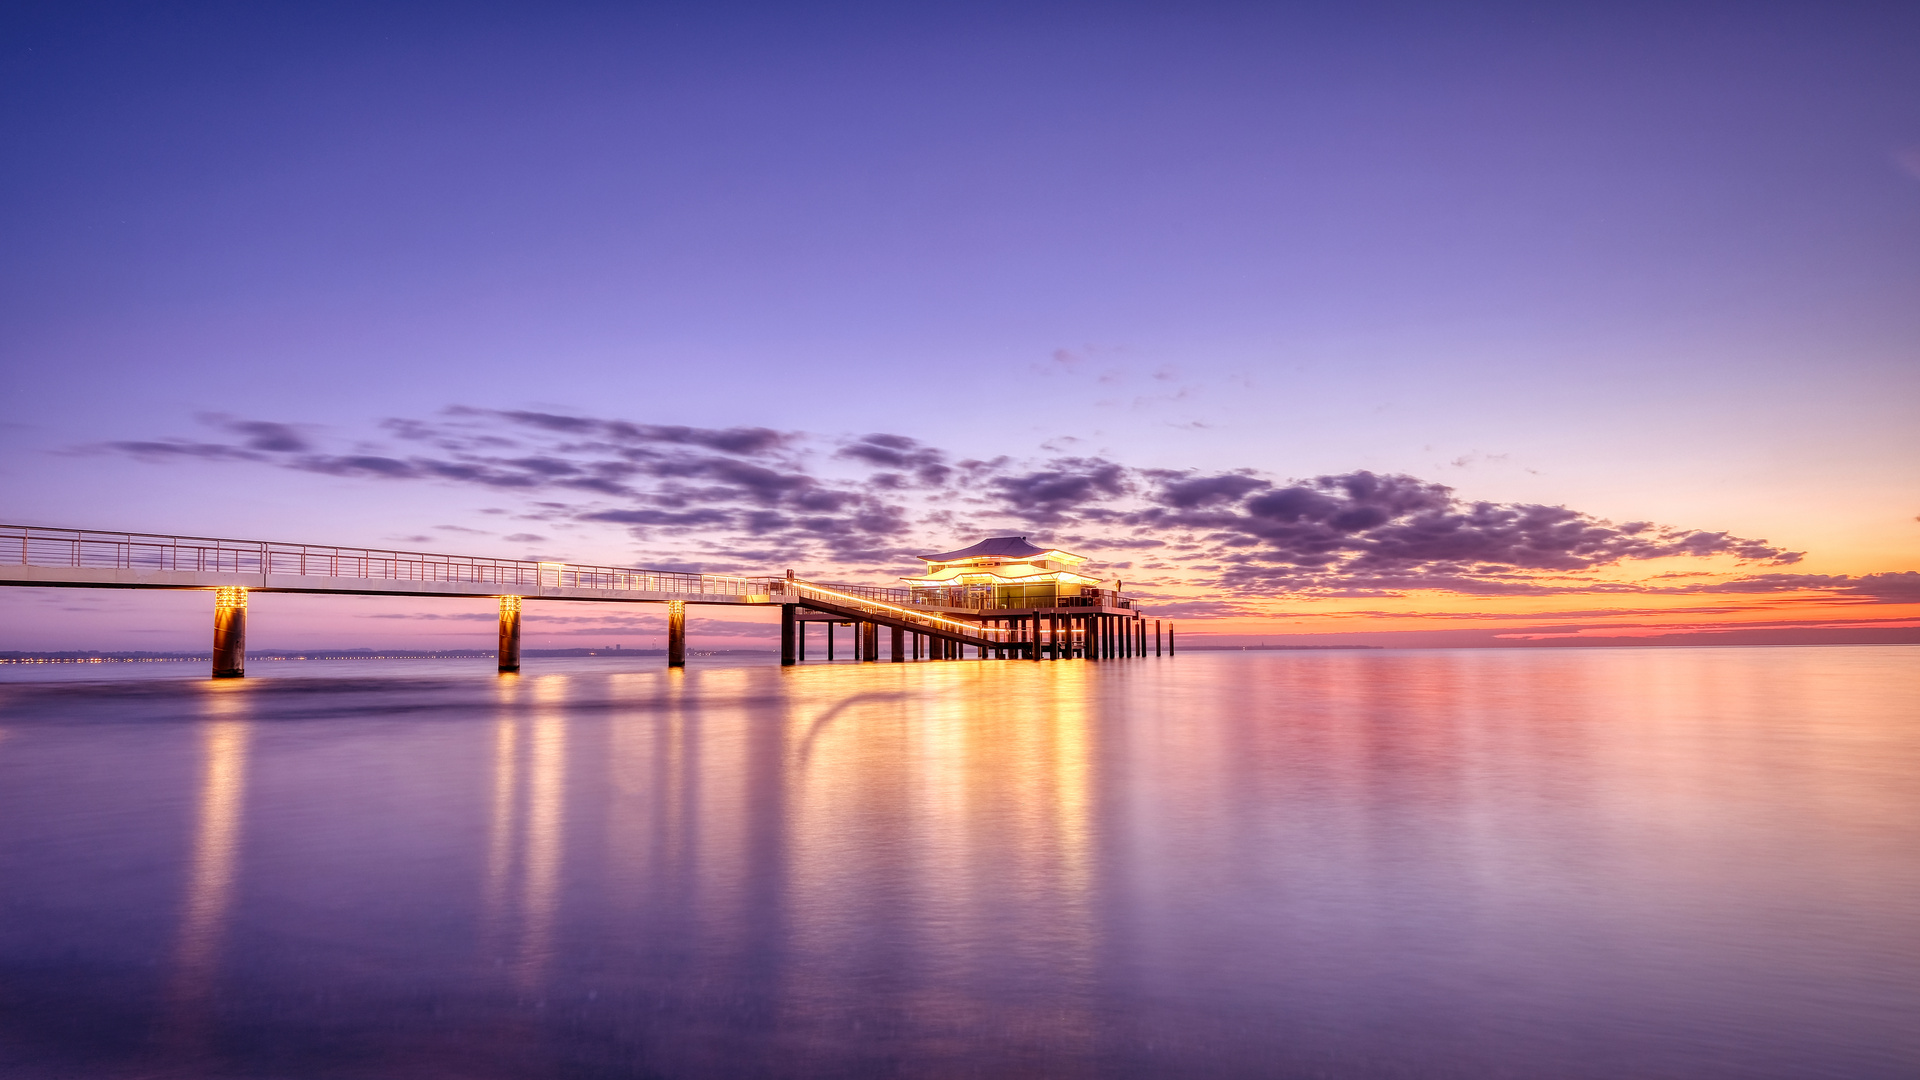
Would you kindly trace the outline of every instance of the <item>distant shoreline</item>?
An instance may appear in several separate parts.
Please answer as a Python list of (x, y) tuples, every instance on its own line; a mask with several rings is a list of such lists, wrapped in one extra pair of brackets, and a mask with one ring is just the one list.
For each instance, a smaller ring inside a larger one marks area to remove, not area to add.
[(1180, 644), (1179, 651), (1317, 651), (1376, 650), (1390, 648), (1388, 646), (1360, 644), (1308, 645), (1234, 645)]
[[(347, 660), (492, 660), (498, 655), (490, 650), (408, 650), (323, 649), (319, 650), (291, 650), (249, 651), (248, 662)], [(0, 652), (0, 664), (148, 663), (153, 662), (211, 662), (211, 653), (127, 651), (50, 651), (46, 652)], [(617, 657), (665, 657), (664, 649), (523, 649), (522, 658)], [(773, 651), (761, 649), (709, 650), (688, 649), (689, 656), (771, 655)]]

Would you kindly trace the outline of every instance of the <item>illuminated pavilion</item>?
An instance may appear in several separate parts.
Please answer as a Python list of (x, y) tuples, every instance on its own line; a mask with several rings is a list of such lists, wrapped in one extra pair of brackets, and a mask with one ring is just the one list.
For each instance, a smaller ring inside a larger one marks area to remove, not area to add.
[[(828, 659), (834, 658), (833, 626), (856, 627), (855, 655), (864, 659), (878, 659), (878, 625), (836, 608), (857, 595), (870, 601), (895, 605), (894, 611), (919, 613), (992, 639), (980, 654), (1037, 659), (1104, 659), (1157, 654), (1160, 647), (1160, 621), (1145, 619), (1134, 598), (1121, 593), (1121, 583), (1088, 573), (1088, 558), (1062, 549), (1035, 545), (1024, 536), (990, 537), (962, 549), (917, 557), (927, 564), (924, 574), (903, 577), (904, 589), (845, 586), (806, 586), (829, 600), (796, 613), (798, 658), (806, 658), (805, 624), (825, 624)], [(961, 649), (954, 642), (925, 641), (931, 658), (958, 658)], [(915, 634), (909, 657), (919, 659), (923, 644)], [(895, 657), (908, 647), (895, 632)]]
[(1027, 610), (1093, 606), (1103, 597), (1102, 580), (1081, 571), (1088, 559), (1057, 548), (1043, 548), (1030, 543), (1025, 536), (990, 537), (964, 549), (918, 557), (928, 564), (925, 575), (903, 578), (919, 602), (939, 605)]

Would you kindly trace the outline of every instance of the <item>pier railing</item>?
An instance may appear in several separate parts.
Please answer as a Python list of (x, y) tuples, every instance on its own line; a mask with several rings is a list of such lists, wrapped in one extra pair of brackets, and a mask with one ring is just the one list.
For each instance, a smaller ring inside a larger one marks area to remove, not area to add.
[(717, 595), (764, 594), (770, 579), (413, 552), (155, 534), (121, 533), (0, 525), (0, 563), (47, 568), (215, 573), (267, 577), (311, 577), (375, 581), (480, 585), (506, 592), (547, 587)]
[[(908, 611), (938, 621), (940, 611), (980, 612), (1031, 605), (1025, 601), (995, 596), (991, 587), (910, 588), (801, 582), (775, 577), (722, 575), (376, 549), (175, 535), (76, 530), (0, 524), (0, 564), (57, 570), (201, 573), (244, 577), (286, 588), (290, 577), (358, 581), (403, 588), (410, 583), (457, 586), (504, 594), (536, 594), (545, 589), (572, 589), (696, 596), (764, 597), (793, 584), (832, 593), (837, 599)], [(1093, 597), (1059, 597), (1054, 606), (1132, 606), (1130, 599), (1104, 591)]]
[[(985, 626), (977, 622), (946, 618), (937, 610), (914, 606), (912, 594), (907, 590), (821, 584), (789, 578), (768, 580), (767, 587), (776, 601), (817, 601), (844, 611), (859, 612), (927, 632), (964, 637), (985, 645), (1012, 640), (1011, 632), (1005, 629)], [(872, 595), (878, 593), (903, 594), (906, 598), (904, 602), (884, 600)]]

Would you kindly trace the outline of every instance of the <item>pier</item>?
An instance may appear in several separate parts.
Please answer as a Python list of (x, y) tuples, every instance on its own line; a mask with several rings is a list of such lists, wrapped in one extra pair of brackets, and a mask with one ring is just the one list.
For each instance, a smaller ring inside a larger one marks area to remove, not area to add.
[(498, 670), (518, 672), (524, 600), (666, 605), (668, 667), (685, 666), (688, 605), (780, 607), (780, 663), (803, 664), (816, 635), (819, 659), (836, 659), (836, 628), (847, 629), (852, 658), (881, 661), (881, 628), (887, 628), (888, 661), (981, 659), (1024, 660), (1115, 660), (1173, 653), (1173, 625), (1146, 618), (1133, 599), (1085, 572), (1083, 557), (1029, 544), (1024, 537), (995, 537), (960, 551), (925, 557), (928, 574), (905, 579), (905, 588), (812, 582), (788, 572), (778, 576), (732, 576), (374, 549), (173, 535), (0, 525), (0, 586), (195, 590), (213, 594), (213, 678), (244, 677), (248, 598), (253, 592), (491, 598), (499, 605)]

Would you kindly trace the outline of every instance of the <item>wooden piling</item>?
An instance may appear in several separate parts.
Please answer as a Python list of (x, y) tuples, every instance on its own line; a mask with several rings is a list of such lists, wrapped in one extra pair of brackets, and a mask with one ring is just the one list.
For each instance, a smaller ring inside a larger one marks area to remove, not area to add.
[(670, 600), (668, 606), (667, 649), (667, 667), (672, 668), (684, 668), (686, 660), (686, 601)]
[(521, 618), (522, 598), (518, 596), (502, 596), (498, 598), (499, 616), (497, 661), (499, 673), (516, 673), (520, 670)]
[(214, 637), (211, 674), (214, 679), (244, 677), (246, 625), (248, 590), (244, 587), (221, 587), (216, 590)]

